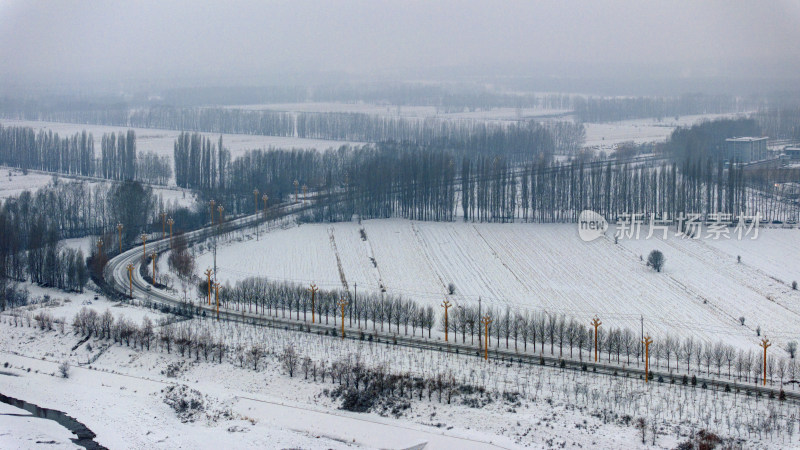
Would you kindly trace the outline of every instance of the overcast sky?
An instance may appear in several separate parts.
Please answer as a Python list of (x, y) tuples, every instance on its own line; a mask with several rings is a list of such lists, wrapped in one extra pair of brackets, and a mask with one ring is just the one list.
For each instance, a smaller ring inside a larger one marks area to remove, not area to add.
[(741, 67), (743, 71), (758, 71), (754, 62), (769, 64), (772, 70), (788, 73), (800, 71), (800, 1), (777, 0), (744, 2), (736, 1), (537, 1), (501, 2), (479, 1), (291, 1), (281, 2), (205, 1), (59, 1), (0, 0), (0, 72), (9, 80), (68, 77), (189, 78), (250, 76), (261, 73), (338, 71), (359, 74), (389, 73), (393, 70), (456, 66), (484, 66), (496, 64), (527, 67), (550, 63), (649, 67), (655, 71), (667, 64), (683, 76), (716, 75)]

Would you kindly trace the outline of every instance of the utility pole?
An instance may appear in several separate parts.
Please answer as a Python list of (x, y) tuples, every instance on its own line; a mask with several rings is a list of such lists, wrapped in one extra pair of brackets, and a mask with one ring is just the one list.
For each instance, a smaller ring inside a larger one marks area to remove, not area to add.
[(488, 340), (489, 336), (489, 325), (492, 321), (492, 319), (487, 315), (481, 319), (481, 321), (485, 328), (485, 360), (488, 361), (488, 348), (489, 344)]
[(156, 260), (157, 254), (158, 253), (154, 252), (151, 254), (152, 264), (152, 268), (153, 274), (152, 278), (153, 284), (154, 286), (156, 283)]
[(592, 322), (593, 327), (594, 325), (595, 331), (594, 343), (595, 357), (595, 362), (599, 361), (598, 360), (598, 328), (602, 323), (596, 315)]
[(643, 361), (644, 356), (644, 352), (643, 343), (644, 339), (643, 330), (643, 315), (641, 315), (641, 327), (640, 336), (642, 343), (640, 343), (640, 357)]
[[(354, 310), (355, 308), (358, 312), (358, 309), (357, 304), (358, 306), (357, 297), (357, 283), (358, 282), (354, 283)], [(360, 330), (360, 314), (357, 313), (356, 317), (357, 319), (357, 326)], [(352, 322), (351, 325), (352, 327)]]
[(449, 338), (449, 332), (448, 313), (448, 309), (452, 306), (449, 300), (445, 299), (441, 306), (444, 307), (445, 315), (445, 341), (448, 342)]
[(134, 268), (133, 264), (128, 264), (126, 268), (127, 268), (128, 273), (129, 277), (129, 286), (130, 292), (129, 296), (132, 300), (133, 297), (132, 292), (132, 272)]
[(344, 327), (344, 323), (345, 309), (348, 303), (344, 298), (342, 298), (338, 301), (338, 305), (341, 309), (341, 325), (342, 339), (344, 339), (345, 335)]
[(219, 291), (220, 287), (221, 287), (219, 282), (215, 282), (213, 286), (214, 286), (215, 290), (216, 308), (217, 320), (219, 320), (219, 308), (220, 304), (219, 299)]
[(160, 215), (162, 219), (162, 239), (166, 236), (165, 227), (166, 212), (161, 211)]
[[(481, 308), (481, 297), (479, 297), (478, 304), (479, 302), (478, 315), (478, 320), (480, 321), (482, 317)], [(478, 330), (478, 341), (480, 347), (482, 340), (482, 329), (479, 325)]]
[(307, 291), (311, 292), (312, 314), (312, 323), (315, 323), (315, 295), (316, 293), (319, 289), (316, 285), (312, 283)]
[(147, 235), (144, 233), (142, 233), (140, 237), (141, 237), (143, 245), (143, 257), (145, 258), (147, 257), (146, 250), (146, 243)]
[(217, 209), (219, 213), (219, 224), (220, 228), (222, 227), (223, 219), (223, 215), (224, 207), (221, 205), (220, 204), (217, 208)]
[(167, 224), (169, 225), (170, 231), (169, 239), (170, 246), (170, 250), (172, 247), (172, 240), (174, 220), (170, 217), (167, 221)]
[(210, 307), (211, 304), (210, 302), (211, 286), (212, 286), (211, 279), (212, 270), (209, 268), (204, 272), (207, 277), (208, 293), (207, 299), (207, 303)]
[(354, 283), (354, 292), (355, 290), (354, 296), (354, 300), (353, 307), (349, 309), (349, 325), (352, 329), (352, 321), (353, 311), (356, 307), (357, 303), (355, 299), (356, 299), (357, 291), (357, 283)]
[(121, 234), (123, 227), (122, 223), (118, 223), (116, 227), (118, 232), (119, 252), (121, 255), (122, 251), (122, 245)]
[(766, 386), (767, 368), (767, 348), (773, 345), (769, 341), (765, 336), (761, 341), (760, 346), (764, 349), (763, 366), (763, 385)]
[(262, 200), (264, 204), (263, 208), (263, 212), (265, 219), (266, 217), (267, 204), (269, 197), (266, 193), (262, 195)]
[(653, 341), (649, 335), (644, 338), (643, 342), (645, 349), (645, 382), (648, 383), (649, 377), (649, 347)]
[(211, 226), (213, 226), (213, 222), (215, 201), (213, 199), (209, 201), (210, 209)]

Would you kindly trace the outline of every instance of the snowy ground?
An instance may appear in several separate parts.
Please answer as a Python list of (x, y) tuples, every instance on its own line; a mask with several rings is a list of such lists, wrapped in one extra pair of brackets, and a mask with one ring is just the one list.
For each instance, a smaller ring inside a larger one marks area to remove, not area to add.
[(240, 105), (228, 105), (224, 108), (258, 111), (308, 112), (331, 113), (329, 112), (356, 113), (390, 117), (458, 119), (470, 119), (500, 121), (511, 121), (556, 115), (567, 114), (569, 110), (542, 108), (493, 108), (482, 110), (451, 112), (440, 111), (434, 106), (402, 106), (357, 102), (352, 103), (330, 102), (306, 102), (302, 103), (287, 103)]
[[(169, 355), (163, 348), (139, 349), (93, 337), (87, 343), (70, 331), (45, 331), (12, 324), (7, 312), (0, 317), (0, 392), (71, 415), (97, 434), (96, 441), (110, 448), (343, 448), (347, 447), (404, 448), (427, 442), (426, 449), (519, 448), (644, 448), (631, 421), (641, 416), (657, 423), (656, 448), (673, 448), (693, 431), (705, 427), (727, 436), (749, 439), (748, 448), (785, 448), (796, 443), (790, 435), (747, 429), (750, 422), (770, 411), (781, 423), (795, 410), (776, 402), (682, 387), (666, 383), (646, 385), (637, 380), (541, 367), (483, 362), (475, 357), (331, 338), (312, 334), (195, 319), (173, 325), (205, 329), (234, 348), (241, 345), (261, 345), (267, 352), (255, 371), (248, 359), (241, 368), (232, 350), (221, 364), (196, 356), (182, 357), (174, 346)], [(488, 389), (492, 397), (460, 395), (450, 406), (442, 398), (411, 398), (401, 415), (345, 412), (325, 392), (339, 384), (305, 377), (300, 369), (291, 379), (275, 356), (289, 343), (315, 363), (326, 366), (359, 353), (368, 368), (387, 367), (396, 372), (428, 376), (440, 372), (454, 375), (459, 382)], [(183, 421), (163, 402), (163, 389), (180, 384), (199, 392), (205, 406), (195, 421)], [(48, 425), (28, 427), (26, 423), (0, 433), (0, 444), (3, 448), (28, 447), (32, 440), (66, 441), (64, 432)], [(71, 364), (69, 379), (58, 377), (57, 363), (66, 360)], [(0, 424), (29, 419), (1, 416)], [(104, 305), (101, 301), (89, 306), (102, 312)], [(479, 399), (479, 405), (464, 403), (467, 398)], [(648, 445), (653, 433), (647, 432)]]
[(586, 134), (584, 147), (596, 148), (608, 152), (614, 149), (616, 145), (625, 142), (633, 142), (638, 144), (650, 142), (665, 142), (676, 127), (684, 127), (691, 126), (702, 121), (742, 116), (745, 114), (708, 114), (704, 115), (695, 115), (679, 116), (677, 120), (673, 117), (667, 117), (659, 120), (655, 118), (639, 119), (605, 123), (584, 123)]
[[(486, 306), (563, 314), (587, 322), (598, 314), (606, 325), (623, 326), (638, 330), (643, 316), (645, 331), (657, 335), (693, 336), (709, 342), (725, 338), (727, 342), (746, 349), (757, 348), (756, 327), (778, 343), (775, 348), (797, 338), (796, 324), (800, 318), (800, 291), (790, 289), (791, 280), (800, 279), (800, 262), (795, 255), (800, 236), (799, 230), (764, 229), (756, 242), (687, 240), (671, 236), (665, 241), (655, 239), (623, 240), (616, 246), (611, 236), (589, 243), (579, 240), (575, 224), (478, 224), (417, 222), (395, 219), (363, 221), (367, 241), (362, 240), (358, 223), (312, 224), (262, 234), (257, 243), (251, 230), (230, 243), (220, 245), (217, 254), (218, 276), (223, 282), (258, 276), (301, 283), (315, 283), (322, 288), (342, 288), (338, 266), (340, 262), (350, 289), (378, 291), (382, 285), (389, 292), (438, 306), (452, 281), (456, 287), (456, 303), (475, 304), (480, 298)], [(657, 247), (668, 259), (663, 273), (654, 273), (641, 258)], [(213, 264), (212, 253), (204, 252), (197, 259), (198, 275)], [(737, 263), (734, 254), (744, 254), (742, 263)], [(745, 327), (738, 321), (745, 316)]]
[(0, 200), (18, 195), (24, 191), (29, 191), (34, 192), (40, 188), (47, 185), (51, 182), (53, 176), (46, 174), (29, 172), (27, 175), (23, 175), (22, 171), (3, 167), (0, 167)]
[[(25, 191), (35, 192), (42, 187), (50, 185), (55, 176), (59, 181), (70, 182), (79, 180), (82, 178), (59, 174), (53, 174), (36, 171), (30, 171), (25, 176), (20, 169), (14, 169), (2, 166), (0, 170), (0, 200), (18, 195)], [(191, 190), (170, 186), (151, 186), (153, 193), (164, 202), (165, 208), (170, 209), (180, 207), (190, 207), (196, 200), (197, 194)], [(93, 189), (100, 181), (87, 181), (89, 187)], [(102, 183), (110, 183), (110, 181), (103, 181)]]

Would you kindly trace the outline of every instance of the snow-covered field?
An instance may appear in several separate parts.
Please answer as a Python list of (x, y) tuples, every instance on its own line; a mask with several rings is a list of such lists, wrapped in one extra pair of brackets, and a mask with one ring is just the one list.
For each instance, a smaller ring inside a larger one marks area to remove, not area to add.
[(584, 123), (586, 134), (584, 147), (592, 147), (607, 151), (613, 150), (616, 145), (625, 142), (633, 142), (638, 144), (652, 142), (665, 142), (675, 128), (691, 126), (705, 120), (713, 120), (721, 118), (730, 118), (742, 116), (745, 114), (706, 114), (704, 115), (694, 115), (680, 116), (676, 121), (674, 117), (666, 117), (659, 120), (652, 118), (603, 123)]
[[(311, 148), (321, 150), (332, 148), (337, 148), (342, 145), (357, 143), (324, 140), (254, 135), (232, 134), (223, 134), (223, 145), (231, 151), (232, 158), (238, 156), (248, 150), (271, 148)], [(93, 134), (96, 154), (100, 153), (102, 134), (107, 133), (117, 133), (130, 128), (100, 125), (2, 119), (0, 123), (4, 126), (19, 126), (32, 127), (37, 133), (39, 129), (56, 131), (62, 137), (72, 135), (85, 130)], [(131, 128), (136, 132), (137, 153), (153, 152), (159, 155), (173, 156), (174, 143), (181, 131), (156, 129)], [(216, 142), (221, 134), (210, 133), (201, 133)]]
[[(648, 426), (647, 443), (654, 439), (658, 448), (672, 448), (702, 427), (728, 437), (748, 439), (746, 448), (785, 448), (796, 443), (791, 434), (766, 432), (754, 426), (768, 414), (782, 430), (796, 427), (789, 404), (666, 383), (643, 384), (640, 380), (546, 367), (489, 362), (471, 356), (397, 347), (387, 343), (343, 340), (314, 334), (197, 319), (174, 321), (172, 326), (207, 330), (213, 340), (225, 343), (229, 349), (220, 364), (199, 354), (180, 355), (175, 342), (171, 352), (154, 343), (150, 351), (95, 337), (85, 341), (69, 329), (45, 331), (22, 324), (14, 325), (7, 311), (0, 318), (0, 376), (2, 393), (69, 414), (97, 434), (95, 441), (110, 448), (342, 448), (356, 446), (368, 448), (407, 448), (427, 442), (426, 449), (519, 448), (643, 448), (633, 421), (640, 417), (655, 425), (656, 437)], [(323, 367), (332, 372), (335, 362), (354, 361), (357, 354), (366, 369), (385, 368), (395, 373), (432, 377), (439, 373), (474, 390), (456, 392), (452, 404), (435, 391), (432, 397), (422, 395), (424, 388), (409, 386), (394, 399), (404, 405), (398, 414), (390, 412), (353, 413), (339, 409), (340, 403), (326, 393), (340, 385), (340, 380), (319, 377)], [(14, 427), (0, 433), (2, 448), (26, 447), (34, 439), (45, 439), (59, 445), (69, 436), (50, 424), (29, 427), (31, 418), (0, 416), (0, 424)], [(180, 416), (164, 402), (164, 390), (178, 385), (196, 391), (204, 406), (191, 418)], [(300, 369), (290, 378), (277, 355), (290, 344), (315, 367), (313, 376)], [(239, 362), (240, 347), (246, 352), (255, 345), (266, 351), (257, 362), (248, 357)], [(57, 365), (64, 360), (71, 364), (69, 379), (59, 377)], [(102, 313), (105, 299), (88, 306)], [(140, 308), (128, 306), (123, 310), (131, 318), (130, 311)], [(139, 317), (153, 312), (142, 309)]]
[(567, 114), (569, 110), (542, 108), (515, 108), (503, 107), (469, 111), (447, 112), (440, 110), (434, 106), (403, 106), (358, 102), (349, 103), (335, 102), (306, 102), (302, 103), (287, 103), (236, 105), (227, 105), (226, 108), (256, 111), (268, 111), (326, 113), (336, 112), (347, 113), (356, 113), (392, 117), (456, 119), (469, 119), (499, 121), (510, 121), (556, 115)]
[(19, 170), (2, 167), (0, 170), (0, 199), (4, 199), (10, 197), (17, 196), (24, 191), (29, 191), (34, 192), (40, 188), (49, 184), (52, 179), (51, 175), (29, 172), (26, 176)]
[[(24, 191), (34, 193), (40, 188), (51, 184), (54, 178), (54, 174), (35, 171), (29, 171), (27, 175), (23, 174), (21, 170), (4, 167), (0, 167), (0, 200), (18, 195)], [(196, 201), (197, 194), (190, 190), (173, 186), (167, 187), (151, 186), (153, 193), (163, 201), (166, 208), (189, 207)], [(55, 176), (60, 180), (68, 182), (79, 180), (79, 178), (57, 174)], [(90, 189), (94, 188), (100, 181), (88, 181)], [(107, 184), (111, 182), (103, 181), (101, 182)]]
[[(624, 240), (615, 245), (611, 236), (589, 243), (579, 240), (575, 224), (486, 224), (417, 222), (393, 219), (363, 221), (367, 241), (361, 239), (360, 226), (354, 223), (310, 224), (263, 234), (257, 243), (249, 231), (243, 242), (231, 242), (220, 246), (217, 253), (218, 276), (223, 282), (258, 276), (301, 283), (314, 283), (324, 288), (341, 288), (339, 262), (350, 289), (378, 291), (382, 285), (387, 292), (412, 298), (438, 307), (451, 281), (456, 287), (455, 303), (473, 305), (479, 301), (500, 308), (558, 313), (588, 322), (596, 314), (609, 326), (625, 326), (638, 331), (643, 317), (645, 332), (660, 336), (670, 335), (713, 341), (722, 339), (743, 349), (757, 349), (756, 327), (778, 343), (775, 348), (797, 337), (796, 325), (800, 319), (800, 291), (791, 290), (791, 280), (800, 279), (800, 260), (796, 256), (800, 230), (761, 229), (759, 240), (715, 242), (679, 238)], [(641, 258), (658, 247), (668, 259), (662, 274), (652, 271)], [(202, 253), (197, 260), (198, 275), (214, 263), (211, 253)], [(742, 264), (732, 254), (743, 253)], [(745, 317), (745, 326), (740, 325), (739, 317)]]

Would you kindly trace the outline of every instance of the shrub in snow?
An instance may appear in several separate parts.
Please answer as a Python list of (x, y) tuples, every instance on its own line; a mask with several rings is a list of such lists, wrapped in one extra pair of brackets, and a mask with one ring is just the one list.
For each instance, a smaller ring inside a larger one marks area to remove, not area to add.
[(455, 287), (454, 283), (450, 282), (448, 285), (448, 291), (449, 295), (454, 295), (456, 291), (456, 287)]
[(59, 372), (63, 379), (64, 378), (69, 378), (70, 366), (68, 362), (67, 361), (63, 361), (58, 367)]
[(795, 356), (797, 349), (797, 341), (789, 341), (786, 346), (786, 350), (789, 354), (792, 359), (796, 357)]
[(797, 290), (798, 283), (796, 282), (798, 281), (793, 281), (792, 284), (792, 288), (793, 290)]
[(649, 267), (651, 267), (658, 272), (661, 272), (666, 259), (661, 251), (657, 250), (652, 250), (648, 256), (647, 265)]

